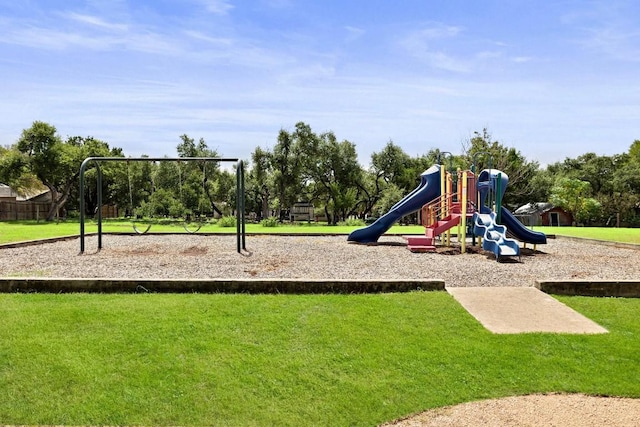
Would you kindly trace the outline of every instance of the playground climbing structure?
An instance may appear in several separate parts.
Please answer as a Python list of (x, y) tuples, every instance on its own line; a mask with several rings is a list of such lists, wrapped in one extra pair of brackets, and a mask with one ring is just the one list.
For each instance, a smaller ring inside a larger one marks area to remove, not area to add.
[(370, 226), (353, 231), (348, 237), (349, 241), (360, 243), (373, 243), (403, 216), (420, 211), (421, 224), (426, 228), (423, 236), (406, 236), (408, 249), (414, 252), (436, 252), (436, 243), (445, 246), (451, 246), (451, 230), (457, 226), (457, 240), (462, 253), (466, 252), (468, 233), (472, 235), (472, 244), (476, 245), (476, 237), (483, 249), (495, 254), (497, 261), (507, 257), (520, 256), (520, 250), (517, 240), (535, 245), (546, 243), (546, 236), (542, 233), (529, 230), (502, 205), (502, 199), (508, 183), (508, 175), (496, 169), (484, 169), (476, 176), (475, 167), (470, 170), (453, 172), (445, 170), (444, 166), (437, 164), (421, 174), (421, 181), (417, 188), (392, 207), (389, 211)]
[[(438, 236), (442, 236), (442, 241), (446, 246), (451, 246), (451, 229), (458, 227), (457, 236), (464, 236), (467, 224), (472, 218), (475, 212), (476, 194), (475, 175), (470, 171), (458, 171), (456, 175), (448, 171), (441, 175), (440, 196), (423, 206), (421, 210), (421, 221), (425, 229), (425, 236), (407, 236), (408, 248), (413, 252), (432, 252), (436, 250), (435, 240)], [(458, 239), (462, 247), (466, 245), (465, 239)]]

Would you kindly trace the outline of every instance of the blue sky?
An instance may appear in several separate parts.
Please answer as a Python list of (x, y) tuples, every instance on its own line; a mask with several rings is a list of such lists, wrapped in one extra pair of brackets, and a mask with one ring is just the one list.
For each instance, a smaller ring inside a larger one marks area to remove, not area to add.
[(488, 128), (494, 138), (521, 151), (528, 159), (547, 164), (592, 151), (605, 156), (625, 152), (640, 135), (640, 2), (633, 0), (580, 1), (456, 0), (317, 0), (89, 0), (0, 0), (0, 116), (0, 145), (11, 145), (35, 119), (55, 125), (61, 136), (93, 136), (123, 149), (127, 155), (175, 156), (180, 134), (203, 139), (223, 156), (249, 159), (254, 147), (272, 148), (281, 128), (291, 130), (298, 120), (310, 124), (317, 133), (330, 130), (357, 145), (360, 163), (367, 166), (372, 152), (379, 151), (391, 140), (412, 156), (427, 153), (432, 147), (458, 154), (473, 132)]

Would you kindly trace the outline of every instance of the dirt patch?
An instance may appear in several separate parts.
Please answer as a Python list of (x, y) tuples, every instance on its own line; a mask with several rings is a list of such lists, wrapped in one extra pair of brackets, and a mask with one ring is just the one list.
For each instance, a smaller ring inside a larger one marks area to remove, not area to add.
[(450, 427), (454, 426), (539, 427), (543, 426), (588, 427), (614, 426), (619, 427), (638, 427), (640, 420), (640, 399), (589, 396), (580, 394), (545, 394), (539, 395), (518, 396), (474, 402), (470, 402), (454, 406), (438, 408), (383, 425), (401, 427)]
[(207, 247), (197, 246), (192, 246), (180, 251), (180, 254), (190, 256), (197, 256), (204, 255), (208, 253), (208, 249)]
[(119, 248), (114, 250), (114, 254), (115, 253), (123, 255), (140, 256), (146, 256), (163, 254), (165, 252), (163, 247), (159, 244), (152, 244), (150, 245), (143, 245), (138, 247), (126, 248)]

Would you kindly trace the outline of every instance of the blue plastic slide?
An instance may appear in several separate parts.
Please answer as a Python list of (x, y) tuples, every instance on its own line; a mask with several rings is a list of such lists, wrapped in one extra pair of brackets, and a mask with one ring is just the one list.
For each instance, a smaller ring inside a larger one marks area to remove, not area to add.
[(372, 224), (367, 227), (355, 230), (349, 235), (347, 240), (359, 243), (370, 243), (377, 242), (380, 236), (386, 232), (396, 222), (403, 217), (419, 210), (426, 204), (440, 196), (440, 165), (435, 165), (430, 168), (421, 174), (421, 180), (419, 186), (392, 207), (386, 214), (379, 218)]
[(502, 207), (501, 214), (501, 222), (508, 228), (508, 232), (514, 237), (522, 242), (534, 244), (546, 244), (547, 242), (546, 235), (541, 232), (532, 231), (525, 226), (506, 208)]
[(494, 252), (496, 259), (506, 256), (520, 256), (520, 249), (516, 240), (506, 237), (507, 228), (503, 225), (495, 223), (496, 217), (494, 211), (489, 214), (484, 214), (476, 213), (474, 216), (474, 234), (483, 238), (482, 243), (483, 250)]

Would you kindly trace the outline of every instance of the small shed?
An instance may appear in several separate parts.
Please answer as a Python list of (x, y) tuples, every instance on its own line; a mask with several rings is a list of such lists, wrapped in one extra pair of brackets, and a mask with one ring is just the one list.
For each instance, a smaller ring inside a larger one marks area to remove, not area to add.
[(546, 211), (542, 215), (542, 225), (549, 226), (569, 226), (573, 225), (574, 220), (572, 215), (570, 213), (559, 207), (554, 207)]
[(15, 201), (19, 194), (15, 192), (12, 188), (7, 185), (0, 183), (0, 200), (7, 201)]
[(550, 203), (542, 202), (531, 203), (521, 206), (514, 212), (515, 216), (519, 218), (524, 225), (531, 226), (541, 225), (546, 226), (571, 226), (573, 223), (573, 218), (571, 214), (563, 209)]

